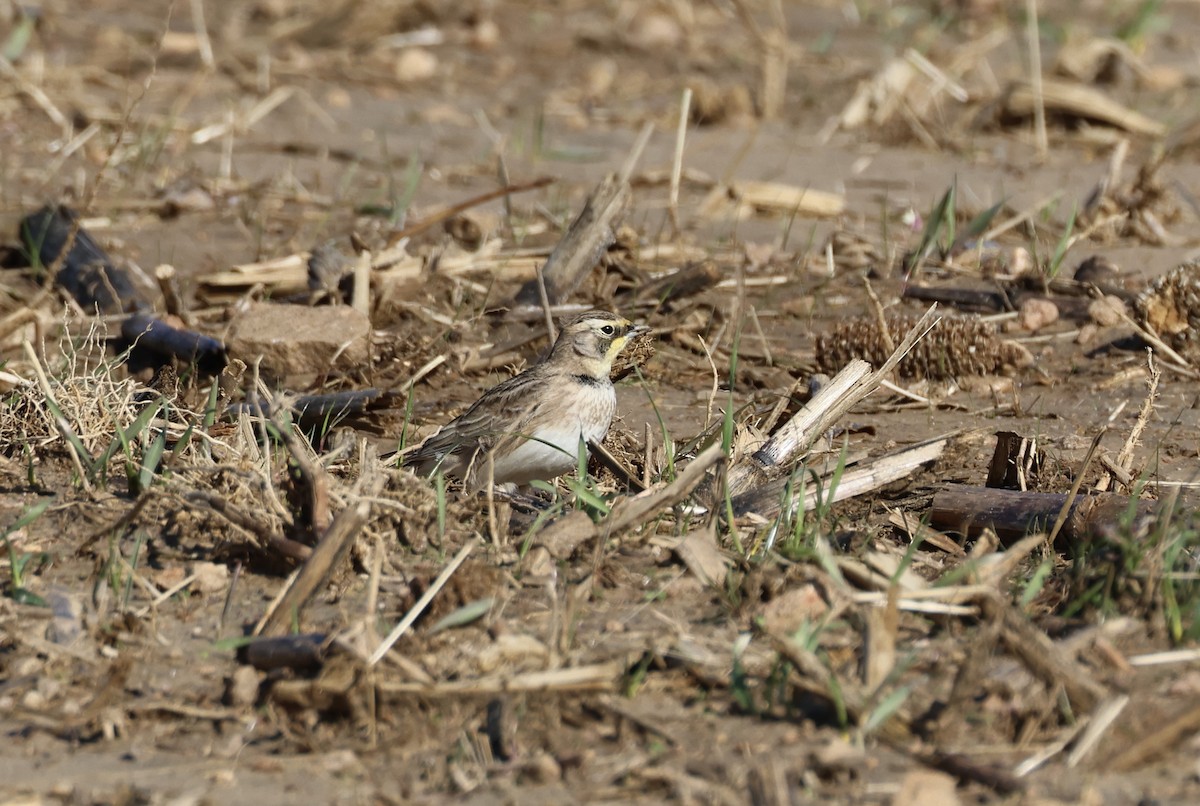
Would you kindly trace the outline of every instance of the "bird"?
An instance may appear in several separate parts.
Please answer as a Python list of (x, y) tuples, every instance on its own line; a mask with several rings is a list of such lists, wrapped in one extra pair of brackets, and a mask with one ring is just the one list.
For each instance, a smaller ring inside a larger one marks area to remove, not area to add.
[(484, 489), (488, 484), (521, 486), (535, 480), (551, 480), (577, 467), (580, 449), (587, 451), (588, 443), (599, 443), (608, 432), (616, 409), (616, 395), (609, 375), (614, 361), (625, 347), (649, 329), (612, 312), (593, 309), (566, 321), (547, 356), (521, 373), (487, 390), (476, 402), (402, 458), (403, 464), (426, 476), (440, 472), (462, 480), (468, 493)]

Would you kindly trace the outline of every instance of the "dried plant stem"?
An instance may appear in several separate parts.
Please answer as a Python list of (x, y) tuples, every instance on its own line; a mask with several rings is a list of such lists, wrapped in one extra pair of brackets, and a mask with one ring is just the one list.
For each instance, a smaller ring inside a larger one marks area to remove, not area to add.
[(368, 659), (367, 665), (372, 668), (381, 660), (424, 611), (457, 570), (481, 542), (477, 539), (472, 539), (465, 545), (443, 570), (430, 586)]
[(772, 357), (768, 340), (762, 327), (756, 309), (754, 305), (750, 305), (748, 309), (750, 320), (755, 332), (759, 339), (763, 352), (763, 359), (766, 366), (770, 367), (774, 366), (774, 361)]
[(369, 518), (371, 507), (368, 501), (360, 501), (344, 509), (332, 522), (293, 582), (286, 590), (278, 605), (261, 621), (255, 631), (256, 635), (283, 635), (290, 631), (293, 620), (298, 619), (301, 610), (321, 586), (326, 583)]
[(868, 277), (864, 274), (863, 279), (864, 287), (879, 325), (881, 337), (885, 347), (891, 354), (895, 349), (895, 344), (890, 331), (883, 306)]
[(70, 120), (53, 102), (41, 88), (31, 83), (21, 75), (7, 58), (0, 56), (0, 73), (10, 79), (22, 93), (29, 97), (50, 119), (53, 123), (62, 129), (64, 139), (69, 139), (73, 127)]
[(1172, 368), (1190, 377), (1199, 377), (1187, 360), (1160, 338), (1153, 331), (1139, 323), (1127, 314), (1122, 307), (1117, 307), (1116, 312), (1125, 324), (1135, 329), (1139, 337), (1168, 359)]
[(668, 206), (668, 213), (674, 236), (678, 238), (680, 232), (678, 210), (678, 203), (683, 161), (683, 157), (692, 96), (692, 89), (688, 87), (683, 90), (680, 104), (679, 119), (676, 134), (675, 147), (670, 180), (670, 186)]
[(1054, 524), (1046, 539), (1046, 546), (1052, 546), (1071, 513), (1073, 505), (1083, 483), (1084, 479), (1107, 428), (1102, 428), (1093, 438), (1091, 443), (1065, 501), (1059, 512)]
[(592, 524), (585, 514), (582, 519), (562, 518), (535, 535), (535, 542), (546, 547), (555, 559), (568, 559), (579, 545), (598, 537), (612, 537), (628, 529), (639, 525), (681, 502), (703, 481), (708, 470), (725, 458), (721, 444), (716, 442), (703, 451), (678, 474), (675, 480), (666, 486), (650, 489), (637, 495), (624, 497), (615, 502), (609, 515), (598, 523)]
[(991, 228), (980, 237), (980, 242), (984, 242), (994, 240), (1006, 232), (1030, 220), (1049, 205), (1054, 203), (1063, 195), (1063, 191), (1056, 191), (1022, 210), (1016, 215)]
[(1048, 140), (1046, 124), (1040, 43), (1039, 21), (1037, 0), (1026, 0), (1026, 34), (1030, 60), (1031, 86), (1034, 102), (1035, 137), (1039, 158), (1044, 160), (1048, 153)]
[(618, 176), (620, 183), (627, 185), (637, 165), (654, 130), (654, 124), (648, 120), (643, 126), (628, 154)]
[(991, 595), (980, 598), (986, 617), (998, 620), (1001, 625), (1001, 641), (1013, 655), (1020, 659), (1029, 671), (1050, 686), (1061, 686), (1074, 706), (1081, 711), (1089, 710), (1108, 695), (1105, 687), (1093, 679), (1091, 675), (1017, 609), (998, 595)]
[(853, 360), (826, 385), (757, 452), (734, 465), (729, 472), (728, 489), (731, 496), (742, 495), (789, 470), (815, 440), (852, 407), (879, 387), (896, 365), (929, 330), (937, 324), (935, 304), (922, 317), (909, 331), (902, 342), (878, 370), (872, 372), (870, 364), (860, 359)]
[(371, 542), (371, 565), (364, 611), (364, 623), (367, 636), (373, 643), (378, 637), (375, 629), (376, 615), (378, 611), (378, 604), (384, 556), (386, 550), (382, 539), (377, 536)]
[[(83, 488), (90, 495), (93, 491), (82, 458), (77, 452), (76, 443), (80, 440), (70, 425), (63, 416), (56, 414), (53, 418), (56, 426), (63, 438)], [(31, 343), (27, 340), (21, 343), (27, 358), (34, 370), (40, 390), (48, 402), (53, 404), (54, 409), (60, 411), (61, 407), (57, 404), (47, 375)]]
[(501, 156), (501, 175), (504, 185), (500, 188), (477, 195), (433, 213), (389, 236), (388, 245), (393, 246), (403, 239), (420, 233), (435, 225), (462, 213), (468, 210), (499, 198), (504, 200), (507, 218), (512, 219), (510, 196), (545, 187), (556, 181), (551, 177), (543, 177), (527, 182), (516, 184), (509, 184), (507, 180), (507, 169)]
[(617, 662), (594, 665), (530, 672), (472, 680), (460, 680), (429, 684), (380, 681), (379, 692), (391, 695), (417, 695), (421, 697), (459, 697), (518, 692), (559, 691), (606, 691), (614, 688), (623, 670)]
[(211, 40), (208, 34), (204, 11), (203, 0), (190, 0), (191, 14), (201, 60), (207, 70), (212, 71), (216, 68), (215, 60)]
[(308, 517), (304, 526), (314, 536), (325, 532), (329, 525), (330, 519), (328, 481), (323, 468), (311, 459), (309, 446), (295, 434), (290, 424), (281, 423), (273, 414), (269, 420), (288, 453), (295, 470), (295, 480), (301, 511)]
[(371, 291), (372, 253), (364, 250), (356, 259), (353, 270), (353, 282), (351, 306), (354, 310), (366, 316), (370, 316), (371, 304)]
[[(1132, 462), (1133, 453), (1152, 415), (1157, 397), (1158, 386), (1161, 376), (1161, 371), (1154, 361), (1153, 351), (1147, 350), (1147, 359), (1149, 374), (1147, 382), (1147, 393), (1137, 418), (1115, 460), (1115, 466), (1128, 480)], [(1126, 485), (1126, 480), (1119, 479), (1113, 471), (1106, 466), (1106, 474), (1097, 485), (1098, 490), (1107, 490), (1115, 479)]]

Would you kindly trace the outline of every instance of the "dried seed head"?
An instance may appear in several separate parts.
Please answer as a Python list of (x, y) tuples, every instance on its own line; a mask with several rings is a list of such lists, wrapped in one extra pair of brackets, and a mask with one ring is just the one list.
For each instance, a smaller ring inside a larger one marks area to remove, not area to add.
[[(973, 318), (945, 318), (917, 344), (896, 368), (901, 376), (921, 379), (946, 380), (967, 376), (1009, 372), (1032, 363), (1032, 357), (1024, 347), (998, 337), (992, 325)], [(836, 373), (852, 359), (861, 358), (878, 367), (889, 357), (889, 348), (876, 318), (861, 317), (838, 324), (832, 331), (819, 335), (816, 346), (816, 356), (819, 367), (828, 373)], [(887, 326), (893, 344), (898, 344), (919, 318), (911, 315), (895, 315), (887, 317)]]
[(643, 332), (634, 337), (624, 348), (614, 361), (613, 365), (610, 370), (610, 379), (615, 382), (624, 378), (633, 372), (635, 368), (641, 369), (656, 353), (657, 340), (651, 332)]
[(1200, 260), (1194, 260), (1181, 265), (1155, 280), (1135, 301), (1134, 305), (1139, 321), (1186, 359), (1193, 362), (1200, 360)]

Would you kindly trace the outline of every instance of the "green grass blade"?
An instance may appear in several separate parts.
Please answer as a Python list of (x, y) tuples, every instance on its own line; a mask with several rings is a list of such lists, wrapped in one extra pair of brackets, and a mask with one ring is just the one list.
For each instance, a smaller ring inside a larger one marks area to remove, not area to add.
[(1073, 231), (1078, 211), (1078, 207), (1073, 207), (1066, 227), (1056, 246), (1048, 268), (1048, 278), (1053, 279), (1058, 275), (1063, 261), (1072, 244)]
[(96, 478), (96, 460), (88, 450), (70, 425), (62, 410), (54, 399), (48, 395), (45, 398), (45, 405), (57, 422), (64, 437), (69, 443), (83, 466), (86, 477), (86, 481), (90, 482)]
[(888, 695), (872, 710), (866, 722), (862, 727), (862, 732), (867, 735), (872, 734), (886, 722), (890, 717), (896, 713), (907, 699), (911, 690), (907, 687), (903, 687)]
[(919, 266), (933, 251), (944, 234), (948, 232), (947, 227), (947, 221), (951, 220), (949, 243), (954, 242), (952, 233), (956, 191), (956, 183), (952, 183), (933, 210), (926, 221), (921, 240), (915, 250), (905, 260), (905, 270), (910, 272)]
[(166, 431), (164, 427), (155, 437), (144, 453), (137, 477), (137, 492), (140, 493), (146, 490), (151, 486), (165, 450), (166, 442)]

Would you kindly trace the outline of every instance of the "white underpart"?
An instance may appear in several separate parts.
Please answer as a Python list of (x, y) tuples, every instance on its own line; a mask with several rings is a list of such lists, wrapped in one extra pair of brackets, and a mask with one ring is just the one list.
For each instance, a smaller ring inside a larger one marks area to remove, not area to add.
[[(577, 467), (581, 436), (584, 442), (602, 440), (609, 428), (615, 406), (615, 394), (610, 390), (612, 401), (607, 407), (606, 416), (596, 418), (597, 422), (587, 429), (577, 414), (552, 428), (540, 428), (503, 457), (496, 457), (493, 471), (495, 483), (513, 483), (522, 485), (536, 479), (550, 479), (569, 472)], [(485, 464), (476, 471), (485, 479), (488, 471)], [(480, 462), (487, 462), (486, 458), (481, 458)]]

